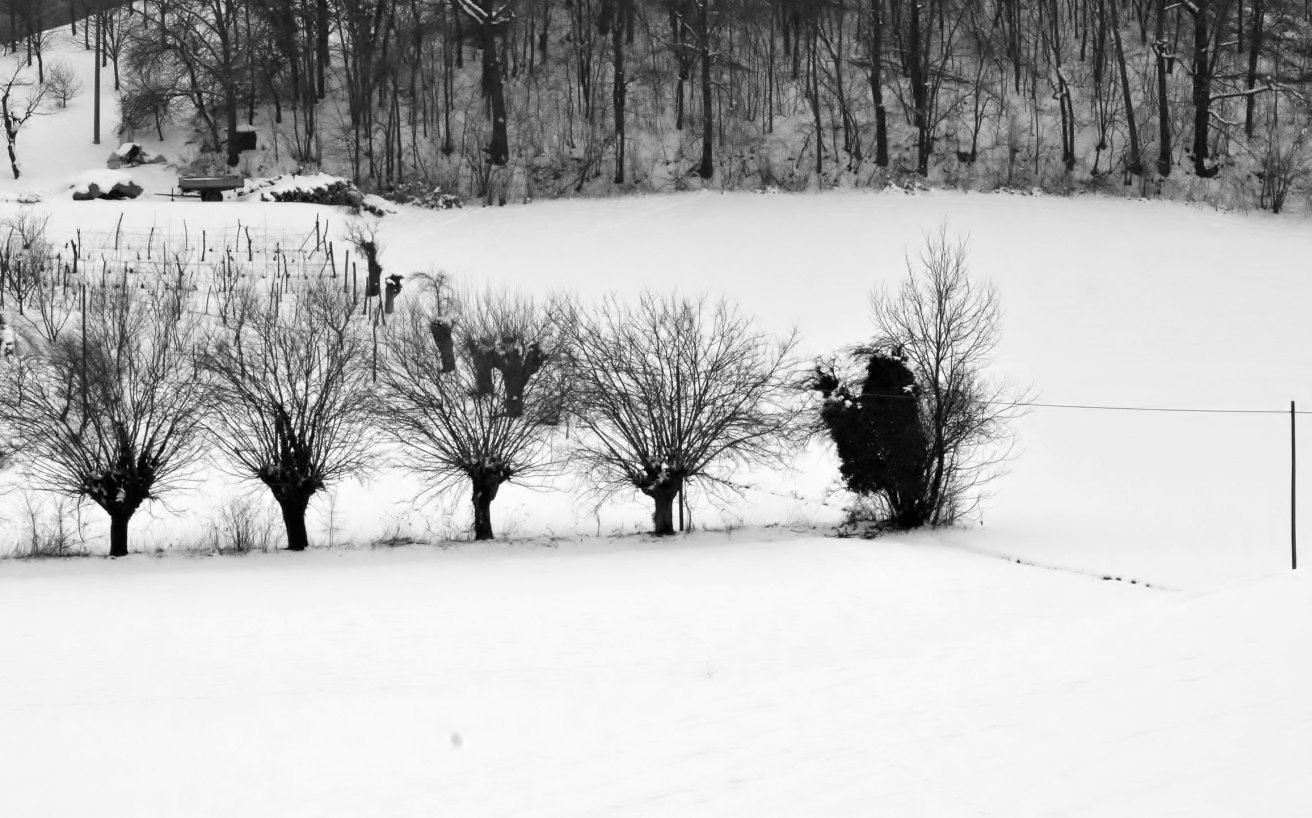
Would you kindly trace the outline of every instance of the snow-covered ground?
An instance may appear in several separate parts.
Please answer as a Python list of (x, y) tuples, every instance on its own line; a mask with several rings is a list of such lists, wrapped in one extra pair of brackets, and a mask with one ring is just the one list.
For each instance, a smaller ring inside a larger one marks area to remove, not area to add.
[[(1302, 774), (1312, 763), (1312, 586), (1288, 572), (1288, 418), (1282, 415), (1174, 414), (1036, 408), (1018, 424), (1018, 456), (979, 520), (963, 530), (862, 542), (820, 536), (841, 511), (832, 458), (813, 450), (788, 474), (755, 476), (760, 489), (724, 509), (695, 501), (696, 534), (667, 541), (612, 534), (643, 529), (647, 507), (624, 499), (599, 510), (568, 480), (555, 491), (503, 490), (493, 515), (513, 544), (341, 549), (244, 557), (0, 562), (0, 816), (858, 816), (1300, 816), (1312, 813)], [(830, 193), (817, 196), (688, 195), (435, 212), (406, 209), (381, 221), (382, 260), (389, 273), (445, 269), (470, 284), (630, 295), (645, 287), (727, 295), (774, 333), (796, 327), (808, 355), (865, 339), (870, 289), (895, 284), (930, 231), (969, 235), (973, 271), (997, 284), (1006, 312), (997, 369), (1050, 403), (1284, 410), (1291, 399), (1312, 410), (1308, 223), (1288, 217), (1230, 215), (1176, 204), (949, 194)], [(67, 184), (104, 163), (116, 140), (89, 146), (89, 89), (64, 112), (33, 121), (19, 139), (26, 177), (0, 183), (0, 200), (37, 190), (57, 242), (80, 231), (220, 235), (240, 221), (270, 234), (305, 235), (318, 219), (344, 230), (341, 211), (305, 205), (175, 202), (151, 195), (130, 203), (71, 202)], [(312, 532), (362, 546), (393, 533), (432, 539), (465, 525), (464, 499), (415, 511), (408, 478), (387, 471), (371, 482), (340, 487), (331, 517), (322, 502)], [(132, 529), (140, 548), (186, 545), (237, 487), (206, 465), (195, 488), (141, 514)], [(129, 171), (152, 194), (171, 186), (173, 169), (157, 166)], [(22, 491), (0, 498), (8, 538), (20, 530)], [(0, 201), (0, 219), (20, 208)]]
[(1025, 567), (947, 547), (933, 536), (852, 542), (758, 532), (731, 536), (708, 533), (673, 542), (597, 541), (546, 548), (523, 545), (264, 555), (244, 559), (134, 558), (118, 562), (7, 564), (0, 570), (0, 778), (7, 815), (24, 816), (566, 816), (1168, 816), (1306, 816), (1312, 801), (1301, 781), (1312, 755), (1308, 646), (1312, 633), (1312, 589), (1302, 576), (1287, 576), (1213, 592), (1172, 592)]

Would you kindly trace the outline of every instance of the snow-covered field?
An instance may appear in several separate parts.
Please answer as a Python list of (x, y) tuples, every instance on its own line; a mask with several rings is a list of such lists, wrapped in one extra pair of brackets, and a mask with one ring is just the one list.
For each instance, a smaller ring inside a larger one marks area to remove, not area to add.
[(1295, 575), (1215, 592), (1168, 592), (1023, 567), (955, 549), (930, 536), (869, 542), (756, 534), (705, 534), (673, 542), (589, 542), (552, 549), (522, 546), (262, 555), (252, 558), (5, 565), (0, 574), (1, 781), (8, 815), (506, 815), (1001, 815), (1306, 815), (1312, 803), (1302, 783), (1309, 755), (1308, 640), (1312, 633), (1312, 587)]
[(7, 815), (24, 816), (701, 816), (1300, 816), (1312, 809), (1302, 778), (1311, 756), (1307, 650), (1312, 631), (1312, 588), (1303, 577), (1279, 577), (1218, 592), (1171, 592), (1021, 566), (959, 550), (931, 536), (868, 542), (755, 532), (654, 543), (638, 541), (268, 555), (237, 559), (5, 564), (0, 572), (0, 693), (0, 777)]
[[(513, 544), (329, 549), (300, 554), (0, 563), (0, 816), (866, 816), (1304, 816), (1312, 813), (1303, 773), (1312, 763), (1312, 586), (1288, 570), (1288, 417), (1035, 409), (1018, 424), (1018, 456), (981, 518), (965, 530), (862, 542), (823, 537), (840, 510), (831, 458), (817, 450), (728, 508), (694, 505), (700, 533), (660, 543), (641, 536), (646, 506), (622, 501), (596, 512), (577, 488), (504, 490), (493, 512)], [(728, 295), (775, 333), (797, 327), (808, 355), (865, 339), (870, 288), (895, 283), (929, 231), (969, 235), (973, 271), (997, 284), (1006, 312), (997, 369), (1053, 404), (1284, 410), (1292, 399), (1312, 410), (1310, 231), (1298, 218), (1232, 215), (1175, 204), (972, 195), (835, 192), (817, 196), (690, 195), (438, 212), (406, 210), (382, 220), (383, 263), (390, 273), (443, 269), (472, 284), (629, 295), (644, 287)], [(32, 122), (20, 141), (30, 176), (0, 184), (0, 195), (40, 190), (53, 238), (94, 231), (222, 231), (242, 222), (302, 235), (320, 218), (345, 227), (341, 212), (299, 204), (69, 201), (67, 182), (103, 164), (114, 144), (92, 148), (78, 132), (89, 112), (82, 98), (63, 113)], [(465, 507), (410, 509), (407, 478), (387, 473), (338, 491), (338, 537), (362, 546), (393, 531), (432, 535), (461, 529)], [(145, 548), (185, 542), (236, 488), (207, 468), (197, 489), (139, 516), (132, 537)], [(170, 186), (170, 169), (131, 171), (150, 192)], [(13, 537), (22, 492), (1, 498)]]

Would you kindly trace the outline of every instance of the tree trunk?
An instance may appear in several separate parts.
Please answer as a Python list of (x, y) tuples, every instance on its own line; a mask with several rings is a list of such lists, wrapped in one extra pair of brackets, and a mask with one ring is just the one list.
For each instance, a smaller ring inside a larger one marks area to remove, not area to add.
[(129, 523), (134, 511), (118, 511), (110, 512), (111, 519), (110, 536), (110, 557), (123, 557), (128, 555), (128, 543)]
[(315, 11), (315, 46), (317, 59), (316, 64), (316, 83), (317, 97), (320, 102), (326, 98), (326, 69), (329, 64), (331, 57), (330, 43), (329, 4), (328, 0), (317, 0)]
[(1134, 112), (1132, 94), (1121, 36), (1117, 0), (1109, 0), (1112, 33), (1116, 52), (1129, 139), (1129, 154), (1126, 168), (1129, 174), (1140, 175), (1143, 170), (1137, 126)]
[(15, 180), (20, 179), (20, 170), (16, 155), (16, 140), (18, 133), (18, 126), (9, 109), (10, 90), (6, 88), (0, 98), (0, 118), (2, 118), (6, 138), (7, 150), (12, 172)]
[(669, 12), (672, 45), (675, 53), (677, 70), (676, 79), (676, 108), (675, 127), (676, 131), (682, 131), (684, 126), (685, 98), (685, 84), (688, 79), (688, 60), (684, 52), (684, 41), (685, 25), (682, 10), (677, 4), (672, 2)]
[(869, 80), (875, 111), (876, 149), (875, 163), (880, 167), (887, 167), (889, 163), (888, 150), (887, 119), (882, 90), (883, 28), (883, 17), (882, 0), (871, 0), (871, 25), (870, 58), (871, 64)]
[(1163, 177), (1169, 176), (1172, 167), (1171, 154), (1171, 141), (1167, 79), (1167, 59), (1164, 52), (1165, 44), (1165, 11), (1167, 0), (1157, 0), (1156, 8), (1154, 38), (1156, 57), (1158, 92), (1159, 139), (1157, 167), (1159, 175)]
[(928, 166), (932, 145), (930, 134), (928, 63), (928, 35), (922, 23), (920, 2), (911, 2), (908, 38), (908, 52), (905, 57), (908, 79), (911, 86), (913, 122), (916, 128), (917, 172), (923, 177), (928, 177)]
[(494, 538), (491, 515), (491, 505), (497, 495), (501, 481), (499, 477), (491, 475), (471, 477), (472, 487), (472, 501), (474, 508), (474, 537), (476, 541), (490, 540)]
[(817, 33), (818, 21), (815, 15), (808, 25), (807, 69), (807, 97), (811, 107), (815, 132), (815, 172), (818, 181), (823, 173), (824, 145), (824, 137), (819, 94), (819, 70), (817, 50), (818, 31)]
[(239, 115), (239, 101), (237, 97), (237, 88), (230, 84), (225, 87), (225, 109), (227, 140), (226, 163), (229, 167), (236, 167), (240, 162), (240, 147), (238, 135)]
[[(1253, 20), (1250, 35), (1250, 47), (1245, 85), (1245, 89), (1249, 92), (1245, 104), (1245, 136), (1253, 137), (1254, 127), (1255, 96), (1252, 92), (1256, 86), (1257, 73), (1260, 51), (1264, 32), (1263, 15), (1263, 0), (1255, 0), (1253, 7)], [(1242, 17), (1242, 3), (1240, 13)]]
[(1211, 67), (1209, 59), (1210, 29), (1209, 22), (1210, 0), (1195, 0), (1194, 27), (1192, 100), (1194, 105), (1194, 129), (1192, 149), (1195, 173), (1204, 179), (1217, 175), (1218, 168), (1208, 166), (1208, 138), (1210, 122), (1210, 100)]
[(287, 535), (287, 548), (291, 551), (304, 551), (308, 546), (308, 535), (306, 527), (305, 518), (309, 500), (309, 496), (301, 495), (276, 497), (280, 507)]
[(713, 116), (712, 112), (713, 100), (711, 74), (712, 58), (709, 19), (709, 5), (712, 0), (697, 0), (700, 41), (702, 108), (702, 155), (698, 173), (704, 179), (710, 179), (714, 174), (712, 149), (713, 133)]
[(616, 142), (616, 162), (614, 178), (614, 184), (623, 184), (625, 180), (625, 147), (626, 135), (625, 128), (626, 80), (624, 57), (624, 34), (621, 20), (626, 13), (626, 3), (622, 0), (614, 0), (616, 8), (615, 18), (612, 22), (613, 90), (614, 124)]
[(678, 496), (678, 489), (663, 488), (649, 493), (654, 502), (653, 527), (653, 533), (658, 536), (666, 536), (675, 534), (674, 519), (674, 503)]
[(482, 60), (483, 80), (488, 94), (492, 126), (492, 135), (488, 150), (490, 162), (496, 166), (504, 166), (508, 160), (507, 118), (501, 70), (500, 56), (496, 46), (495, 23), (489, 19), (482, 22), (481, 26), (483, 55)]

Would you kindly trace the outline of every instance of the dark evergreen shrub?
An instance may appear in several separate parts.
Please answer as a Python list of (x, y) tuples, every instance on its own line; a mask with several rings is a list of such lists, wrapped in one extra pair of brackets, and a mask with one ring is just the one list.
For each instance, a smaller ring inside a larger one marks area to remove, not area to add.
[(904, 529), (915, 528), (927, 524), (932, 510), (925, 501), (930, 449), (920, 410), (920, 393), (913, 374), (901, 358), (881, 351), (868, 353), (865, 377), (858, 392), (854, 392), (830, 368), (818, 367), (812, 386), (826, 398), (820, 415), (836, 446), (840, 461), (840, 471), (848, 489), (859, 495), (881, 500), (887, 516), (881, 522), (891, 528)]

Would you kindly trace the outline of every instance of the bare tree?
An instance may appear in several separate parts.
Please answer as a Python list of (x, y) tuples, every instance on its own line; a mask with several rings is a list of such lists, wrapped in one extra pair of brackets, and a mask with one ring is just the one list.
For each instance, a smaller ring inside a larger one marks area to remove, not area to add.
[(45, 84), (47, 92), (58, 102), (60, 108), (66, 108), (69, 101), (78, 95), (82, 88), (82, 84), (67, 63), (60, 61), (53, 61), (47, 66), (45, 74)]
[(140, 506), (174, 488), (198, 455), (208, 398), (194, 367), (195, 325), (183, 311), (179, 290), (148, 291), (128, 286), (125, 279), (114, 286), (88, 291), (78, 331), (64, 336), (47, 355), (18, 355), (0, 376), (6, 379), (0, 409), (18, 441), (25, 469), (36, 484), (48, 490), (96, 502), (110, 517), (110, 557), (127, 555), (129, 522)]
[(871, 350), (886, 351), (903, 361), (914, 377), (921, 408), (921, 422), (928, 448), (923, 485), (924, 505), (930, 525), (948, 524), (974, 508), (982, 488), (999, 473), (1010, 451), (1009, 421), (1016, 417), (1025, 396), (1014, 388), (988, 379), (983, 372), (1000, 337), (1000, 304), (992, 285), (978, 283), (969, 276), (966, 243), (950, 241), (945, 227), (929, 238), (916, 266), (908, 259), (908, 276), (894, 293), (880, 289), (871, 298), (876, 334)]
[[(244, 4), (236, 0), (151, 0), (158, 26), (130, 27), (124, 32), (122, 50), (127, 62), (128, 90), (134, 94), (145, 92), (146, 99), (157, 101), (174, 98), (179, 90), (190, 101), (206, 132), (208, 149), (224, 148), (228, 167), (234, 167), (241, 161), (238, 133), (241, 102), (251, 92), (252, 56), (242, 27)], [(145, 76), (133, 78), (134, 71), (145, 64), (151, 68)]]
[(153, 126), (157, 137), (162, 141), (164, 137), (163, 125), (172, 123), (181, 111), (183, 103), (194, 99), (187, 91), (186, 71), (171, 60), (161, 59), (157, 39), (149, 38), (149, 46), (132, 47), (125, 53), (126, 61), (123, 89), (119, 98), (120, 112), (123, 128), (132, 131)]
[(549, 447), (549, 437), (559, 420), (569, 388), (566, 328), (559, 319), (565, 312), (509, 295), (488, 293), (464, 299), (454, 294), (442, 278), (428, 279), (429, 297), (410, 300), (391, 325), (385, 365), (379, 373), (388, 415), (397, 427), (406, 464), (436, 490), (468, 481), (474, 510), (474, 539), (493, 539), (491, 506), (504, 482), (525, 482), (547, 475), (559, 465)]
[(16, 143), (22, 127), (34, 116), (40, 114), (46, 91), (46, 87), (25, 76), (23, 67), (20, 63), (8, 78), (0, 81), (0, 118), (3, 122), (9, 158), (14, 179), (20, 178), (20, 169), (16, 152)]
[(372, 441), (371, 411), (373, 407), (370, 351), (352, 318), (355, 303), (323, 281), (302, 292), (277, 298), (247, 291), (234, 301), (231, 314), (205, 354), (204, 367), (213, 376), (216, 411), (211, 428), (214, 443), (229, 458), (237, 475), (261, 481), (270, 489), (281, 509), (290, 550), (299, 551), (309, 546), (304, 516), (311, 498), (331, 482), (367, 471)]
[(78, 289), (58, 275), (56, 254), (45, 233), (50, 215), (23, 208), (16, 214), (0, 222), (0, 309), (10, 306), (17, 306), (17, 316), (12, 316), (13, 330), (26, 340), (35, 336), (43, 349), (55, 344), (64, 328), (73, 320), (77, 311)]
[(20, 315), (24, 313), (26, 305), (43, 280), (51, 277), (54, 251), (45, 237), (49, 214), (35, 212), (29, 208), (22, 208), (16, 214), (0, 222), (0, 308), (16, 306)]
[(37, 69), (38, 83), (44, 83), (46, 75), (45, 54), (50, 51), (53, 44), (53, 29), (45, 29), (45, 23), (38, 18), (34, 28), (26, 38), (26, 64), (29, 68), (34, 64)]
[(577, 459), (604, 494), (635, 488), (654, 501), (654, 534), (674, 534), (673, 503), (688, 482), (733, 489), (727, 477), (736, 465), (776, 462), (791, 448), (799, 415), (790, 384), (795, 337), (775, 342), (758, 333), (737, 309), (722, 301), (710, 306), (703, 300), (646, 293), (635, 307), (610, 299), (601, 307), (581, 314), (574, 325), (578, 414), (581, 431)]

